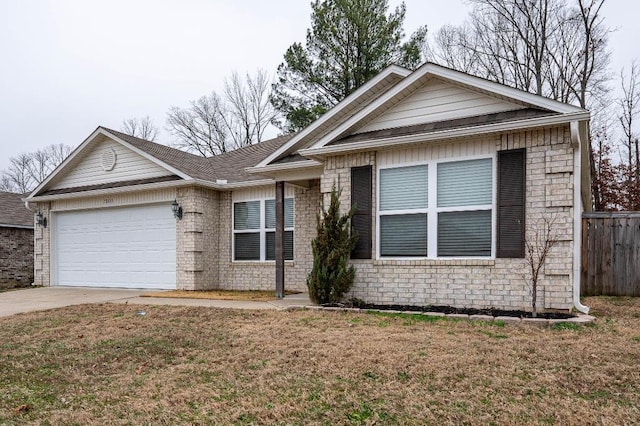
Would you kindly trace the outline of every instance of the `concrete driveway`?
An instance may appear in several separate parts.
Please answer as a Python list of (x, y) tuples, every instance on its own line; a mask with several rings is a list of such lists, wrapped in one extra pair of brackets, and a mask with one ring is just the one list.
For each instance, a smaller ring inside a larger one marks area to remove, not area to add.
[(21, 313), (56, 308), (73, 305), (92, 303), (101, 303), (121, 301), (137, 297), (146, 291), (142, 290), (114, 289), (92, 288), (62, 287), (45, 287), (41, 288), (30, 288), (0, 293), (0, 317)]
[(0, 293), (0, 317), (21, 313), (58, 308), (71, 305), (101, 303), (122, 303), (150, 305), (199, 306), (221, 308), (252, 309), (284, 309), (294, 306), (307, 306), (311, 304), (306, 293), (288, 296), (283, 299), (266, 302), (246, 301), (235, 301), (196, 299), (160, 298), (140, 297), (141, 294), (148, 293), (150, 290), (140, 290), (101, 288), (69, 287), (44, 287), (40, 288), (30, 288)]

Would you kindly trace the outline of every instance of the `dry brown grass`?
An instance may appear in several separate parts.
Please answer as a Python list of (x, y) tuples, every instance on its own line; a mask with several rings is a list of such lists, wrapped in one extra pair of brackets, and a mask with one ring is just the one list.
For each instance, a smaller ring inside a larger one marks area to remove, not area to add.
[[(221, 300), (261, 301), (269, 301), (276, 300), (274, 291), (260, 291), (256, 290), (248, 291), (218, 290), (195, 291), (177, 290), (169, 290), (165, 291), (150, 292), (141, 295), (141, 297), (172, 298), (202, 299)], [(298, 292), (285, 291), (285, 295), (297, 294)]]
[(640, 299), (591, 298), (586, 301), (599, 317), (596, 325), (577, 329), (560, 326), (553, 329), (540, 329), (528, 326), (505, 326), (399, 315), (305, 311), (244, 311), (145, 305), (146, 316), (135, 315), (141, 307), (122, 305), (85, 305), (0, 319), (0, 423), (84, 424), (448, 424), (634, 424), (640, 419)]

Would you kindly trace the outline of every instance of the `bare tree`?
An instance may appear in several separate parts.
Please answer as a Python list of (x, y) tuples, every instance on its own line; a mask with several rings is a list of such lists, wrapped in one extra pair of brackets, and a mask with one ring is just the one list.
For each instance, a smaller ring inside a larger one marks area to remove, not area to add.
[(626, 150), (627, 158), (624, 166), (625, 182), (625, 195), (626, 193), (625, 207), (630, 210), (635, 210), (640, 209), (640, 169), (639, 135), (636, 130), (636, 120), (640, 115), (640, 67), (636, 61), (633, 61), (629, 75), (625, 75), (624, 68), (621, 73), (621, 82), (622, 96), (619, 100), (620, 114), (618, 117), (623, 134), (622, 143)]
[(540, 274), (544, 266), (547, 257), (553, 247), (557, 244), (558, 240), (553, 228), (555, 221), (555, 217), (542, 217), (531, 227), (527, 231), (527, 236), (525, 240), (525, 260), (527, 265), (527, 269), (523, 276), (525, 280), (530, 286), (532, 298), (532, 316), (537, 318), (537, 297)]
[[(468, 22), (456, 30), (449, 29), (441, 30), (435, 38), (433, 58), (450, 67), (463, 70), (494, 81), (595, 111), (601, 111), (608, 93), (610, 53), (607, 49), (608, 36), (611, 30), (606, 26), (601, 11), (606, 0), (572, 0), (568, 2), (561, 0), (468, 0), (475, 6)], [(591, 173), (595, 175), (593, 149), (590, 144)]]
[(191, 102), (189, 108), (171, 107), (167, 115), (167, 129), (176, 139), (174, 146), (206, 157), (216, 155), (226, 151), (229, 138), (228, 126), (225, 120), (226, 111), (219, 96), (215, 92)]
[(11, 157), (9, 161), (9, 167), (2, 171), (2, 184), (7, 186), (2, 188), (5, 191), (20, 193), (25, 193), (29, 191), (33, 188), (35, 183), (30, 173), (32, 166), (32, 159), (30, 154), (26, 153), (22, 153), (14, 157)]
[(605, 0), (573, 0), (574, 4), (558, 0), (468, 0), (475, 6), (467, 24), (459, 27), (443, 27), (434, 38), (433, 58), (450, 67), (468, 72), (536, 94), (550, 97), (563, 102), (573, 102), (586, 109), (607, 90), (609, 53), (606, 49), (607, 39), (610, 30), (605, 24), (600, 12)]
[(146, 116), (141, 118), (132, 118), (124, 120), (120, 129), (122, 132), (132, 136), (151, 141), (155, 141), (158, 135), (159, 131), (149, 116)]
[(4, 170), (0, 171), (0, 190), (12, 192), (25, 193), (31, 191), (51, 173), (70, 153), (72, 149), (71, 147), (63, 144), (52, 144), (42, 149), (29, 153), (22, 153), (10, 158), (8, 168)]
[(259, 69), (253, 77), (247, 74), (242, 78), (237, 72), (233, 72), (230, 78), (225, 79), (222, 94), (214, 92), (191, 102), (188, 108), (171, 107), (168, 113), (166, 128), (176, 139), (173, 146), (204, 156), (210, 156), (262, 141), (266, 130), (275, 116), (275, 112), (270, 102), (271, 83), (265, 71)]

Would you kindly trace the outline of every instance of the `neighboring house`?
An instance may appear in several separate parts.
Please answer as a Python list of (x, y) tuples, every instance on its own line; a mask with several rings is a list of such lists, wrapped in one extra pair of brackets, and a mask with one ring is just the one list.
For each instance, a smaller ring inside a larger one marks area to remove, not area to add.
[[(197, 289), (271, 289), (284, 277), (288, 289), (303, 290), (312, 264), (310, 241), (314, 236), (319, 206), (334, 186), (342, 190), (342, 208), (357, 204), (353, 224), (360, 237), (352, 262), (358, 268), (351, 296), (375, 303), (444, 305), (520, 309), (530, 306), (530, 289), (522, 276), (525, 266), (523, 239), (527, 228), (543, 217), (552, 217), (559, 241), (550, 254), (539, 281), (539, 307), (587, 310), (579, 301), (581, 212), (590, 205), (587, 136), (589, 113), (584, 110), (429, 63), (412, 72), (394, 65), (386, 69), (307, 128), (294, 135), (282, 137), (207, 159), (99, 127), (27, 198), (31, 205), (49, 219), (49, 226), (36, 231), (36, 283), (41, 285), (100, 286)], [(181, 219), (176, 221), (171, 211), (174, 199), (181, 208)]]
[(27, 286), (33, 283), (34, 273), (34, 224), (33, 213), (28, 210), (21, 198), (25, 195), (6, 192), (0, 192), (0, 288), (10, 288)]

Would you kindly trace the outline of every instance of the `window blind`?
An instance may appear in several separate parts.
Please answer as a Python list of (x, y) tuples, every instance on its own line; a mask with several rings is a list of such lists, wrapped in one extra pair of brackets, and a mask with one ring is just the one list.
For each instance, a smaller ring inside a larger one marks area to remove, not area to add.
[(242, 202), (234, 203), (234, 230), (260, 229), (260, 201), (251, 201), (249, 202)]
[(234, 233), (235, 260), (260, 260), (260, 233)]
[(380, 211), (428, 208), (428, 165), (411, 166), (380, 170)]
[(482, 210), (479, 211), (442, 212), (438, 214), (438, 256), (472, 257), (475, 256), (491, 256), (491, 210)]
[[(293, 231), (285, 231), (284, 236), (284, 252), (285, 260), (293, 260), (293, 252), (294, 244)], [(275, 232), (266, 232), (266, 260), (275, 260)]]
[(380, 216), (380, 252), (381, 256), (399, 257), (427, 257), (427, 214), (419, 214)]
[[(275, 202), (274, 198), (269, 200), (265, 200), (265, 227), (268, 229), (272, 229), (276, 227), (275, 210)], [(286, 198), (284, 201), (285, 228), (290, 228), (294, 227), (294, 217), (293, 198)]]
[(437, 200), (438, 207), (450, 207), (480, 205), (487, 205), (492, 204), (492, 158), (443, 163), (437, 164), (437, 171), (438, 181), (437, 188), (438, 192), (437, 196)]

